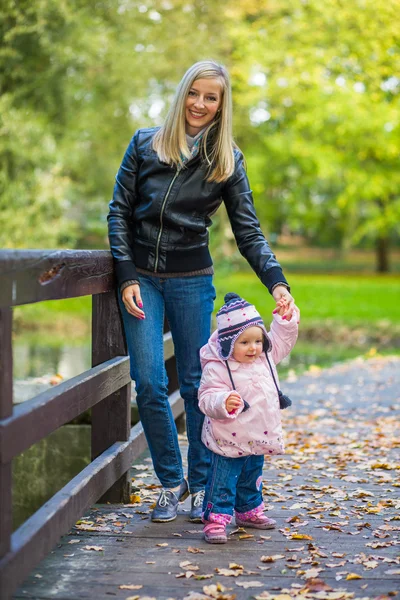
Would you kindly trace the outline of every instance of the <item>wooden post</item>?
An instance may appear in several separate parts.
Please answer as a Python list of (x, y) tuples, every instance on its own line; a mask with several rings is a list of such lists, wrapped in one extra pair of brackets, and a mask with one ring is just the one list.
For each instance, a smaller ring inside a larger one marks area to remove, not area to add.
[[(12, 308), (2, 308), (0, 311), (0, 420), (11, 416), (13, 411), (13, 367), (12, 344)], [(10, 545), (12, 530), (12, 465), (11, 461), (4, 463), (2, 457), (0, 457), (0, 559), (4, 557), (10, 550)]]
[[(130, 407), (131, 387), (130, 383), (92, 407), (92, 461), (96, 458), (114, 443), (120, 441), (128, 441), (130, 433)], [(92, 310), (92, 367), (96, 366), (116, 356), (126, 355), (126, 347), (123, 332), (122, 323), (115, 291), (93, 295)], [(100, 500), (100, 502), (129, 502), (130, 489), (129, 470), (114, 484)]]

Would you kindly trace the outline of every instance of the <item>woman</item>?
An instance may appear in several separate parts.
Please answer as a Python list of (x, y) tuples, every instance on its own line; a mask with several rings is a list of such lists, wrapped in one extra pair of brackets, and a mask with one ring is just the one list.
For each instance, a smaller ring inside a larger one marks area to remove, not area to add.
[[(201, 375), (199, 351), (209, 338), (215, 292), (212, 281), (213, 270), (208, 245), (208, 227), (211, 223), (210, 217), (224, 201), (238, 248), (277, 302), (285, 297), (288, 307), (285, 315), (291, 319), (295, 304), (281, 268), (263, 235), (256, 215), (241, 153), (232, 140), (231, 86), (226, 68), (212, 61), (201, 61), (189, 68), (178, 86), (173, 103), (161, 128), (140, 129), (133, 136), (116, 177), (116, 182), (108, 216), (110, 245), (121, 295), (121, 307), (131, 366), (131, 377), (136, 383), (138, 409), (157, 475), (163, 487), (152, 515), (152, 521), (167, 522), (176, 518), (178, 503), (192, 493), (190, 521), (200, 522), (210, 456), (200, 439), (204, 415), (199, 411), (197, 394)], [(164, 314), (168, 320), (174, 342), (181, 396), (185, 401), (188, 441), (188, 484), (184, 477), (176, 428), (169, 404), (163, 353), (163, 330)]]

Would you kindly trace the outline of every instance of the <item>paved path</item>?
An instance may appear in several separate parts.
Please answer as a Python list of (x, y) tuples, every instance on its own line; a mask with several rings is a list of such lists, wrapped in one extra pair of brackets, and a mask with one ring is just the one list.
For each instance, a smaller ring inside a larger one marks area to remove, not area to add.
[(187, 522), (188, 501), (184, 504), (176, 520), (166, 526), (149, 522), (149, 513), (158, 491), (148, 455), (143, 455), (132, 468), (133, 486), (132, 505), (96, 505), (31, 574), (14, 597), (33, 600), (130, 599), (244, 600), (250, 598), (285, 600), (292, 599), (342, 600), (361, 598), (392, 599), (400, 589), (400, 539), (399, 416), (400, 358), (375, 358), (367, 361), (359, 359), (321, 371), (316, 369), (281, 386), (291, 397), (295, 406), (282, 413), (287, 434), (287, 454), (269, 460), (264, 471), (265, 499), (270, 515), (278, 520), (278, 529), (271, 531), (238, 530), (231, 525), (229, 543), (223, 546), (208, 546), (202, 539), (201, 526)]

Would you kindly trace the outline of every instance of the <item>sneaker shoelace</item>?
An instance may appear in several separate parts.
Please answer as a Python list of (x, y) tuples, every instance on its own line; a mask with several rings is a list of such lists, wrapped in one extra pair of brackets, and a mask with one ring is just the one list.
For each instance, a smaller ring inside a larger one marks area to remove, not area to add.
[(202, 491), (197, 492), (194, 496), (193, 506), (196, 507), (202, 506), (205, 494), (205, 490), (200, 490)]
[(160, 506), (164, 507), (169, 505), (170, 503), (170, 495), (174, 492), (170, 492), (172, 491), (166, 489), (162, 489), (158, 501), (159, 506)]

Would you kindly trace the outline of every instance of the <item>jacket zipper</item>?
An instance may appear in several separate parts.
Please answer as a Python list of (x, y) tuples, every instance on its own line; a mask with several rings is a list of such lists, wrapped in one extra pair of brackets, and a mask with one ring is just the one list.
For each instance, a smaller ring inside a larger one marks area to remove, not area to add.
[(178, 169), (172, 180), (169, 186), (161, 206), (160, 217), (160, 228), (156, 244), (156, 250), (155, 259), (154, 272), (157, 272), (159, 256), (159, 248), (161, 237), (163, 230), (163, 215), (165, 207), (167, 201), (172, 187), (179, 173)]

